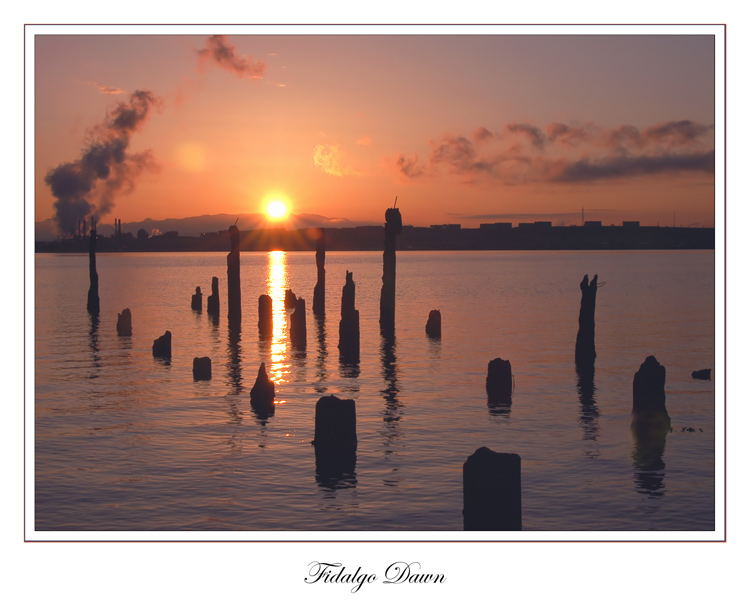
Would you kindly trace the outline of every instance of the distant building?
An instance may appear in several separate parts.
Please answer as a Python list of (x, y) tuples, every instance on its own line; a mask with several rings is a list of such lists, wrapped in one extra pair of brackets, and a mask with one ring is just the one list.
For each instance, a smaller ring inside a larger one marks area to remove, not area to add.
[(628, 228), (632, 228), (641, 226), (639, 221), (623, 221), (622, 226)]
[(486, 223), (480, 224), (480, 230), (508, 230), (512, 229), (512, 223), (508, 222), (502, 222), (498, 223)]
[(449, 230), (460, 230), (462, 225), (458, 224), (442, 224), (440, 225), (430, 225), (430, 228), (434, 229)]
[(553, 226), (551, 221), (536, 221), (533, 223), (535, 227), (540, 228), (545, 228)]
[(600, 221), (585, 221), (584, 226), (585, 227), (600, 227), (602, 226), (602, 222)]

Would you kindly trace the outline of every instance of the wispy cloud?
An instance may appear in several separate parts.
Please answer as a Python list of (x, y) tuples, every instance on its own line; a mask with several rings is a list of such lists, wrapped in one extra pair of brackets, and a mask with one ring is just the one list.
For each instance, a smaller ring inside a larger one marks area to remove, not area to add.
[(345, 175), (352, 175), (356, 174), (355, 170), (346, 162), (345, 154), (338, 144), (319, 144), (314, 147), (313, 152), (313, 161), (315, 165), (327, 174), (334, 176), (341, 177)]
[(93, 85), (98, 89), (100, 93), (109, 95), (113, 95), (126, 94), (125, 90), (118, 87), (107, 86), (98, 82), (94, 82)]
[(441, 169), (471, 182), (484, 178), (510, 184), (554, 182), (563, 183), (604, 181), (644, 175), (696, 172), (714, 174), (713, 126), (686, 120), (659, 123), (642, 129), (626, 124), (611, 128), (600, 128), (593, 124), (575, 125), (553, 122), (542, 128), (532, 124), (512, 123), (495, 132), (483, 126), (474, 129), (470, 137), (448, 134), (430, 142), (432, 151), (427, 162), (420, 163), (415, 154), (410, 161), (406, 153), (400, 153), (392, 163), (392, 168), (404, 177), (413, 178), (440, 174)]
[(206, 39), (206, 47), (197, 51), (199, 56), (199, 60), (203, 62), (209, 61), (230, 72), (234, 73), (237, 77), (242, 78), (246, 77), (257, 79), (263, 78), (265, 72), (266, 66), (263, 61), (254, 61), (253, 58), (238, 53), (235, 47), (225, 35), (214, 35)]

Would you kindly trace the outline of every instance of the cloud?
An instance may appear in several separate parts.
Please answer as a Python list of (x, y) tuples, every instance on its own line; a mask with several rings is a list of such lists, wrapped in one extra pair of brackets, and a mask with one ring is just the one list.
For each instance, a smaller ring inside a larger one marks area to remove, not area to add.
[(340, 177), (348, 175), (354, 174), (354, 170), (349, 166), (345, 162), (344, 154), (339, 145), (335, 144), (320, 144), (314, 147), (313, 154), (313, 160), (314, 164), (327, 174)]
[(474, 130), (473, 135), (474, 142), (479, 143), (494, 139), (495, 135), (491, 131), (484, 127), (479, 127)]
[(365, 135), (356, 140), (356, 144), (360, 146), (366, 147), (371, 145), (372, 141), (371, 137), (367, 135)]
[(545, 138), (542, 132), (537, 128), (527, 124), (508, 124), (505, 128), (508, 133), (520, 133), (526, 136), (534, 147), (542, 148), (544, 146)]
[(687, 172), (701, 172), (713, 174), (715, 167), (715, 156), (714, 151), (704, 153), (684, 154), (650, 156), (650, 155), (608, 157), (600, 160), (581, 159), (571, 162), (563, 161), (551, 162), (547, 167), (545, 180), (552, 182), (587, 182), (632, 176), (649, 175), (664, 173)]
[(394, 162), (396, 170), (402, 175), (408, 178), (417, 178), (425, 174), (426, 168), (419, 160), (418, 156), (415, 154), (413, 159), (409, 159), (402, 154), (400, 154)]
[(107, 86), (102, 84), (98, 82), (92, 83), (102, 94), (113, 95), (126, 94), (126, 91), (120, 88), (116, 87)]
[[(429, 176), (440, 176), (440, 168), (460, 177), (466, 182), (498, 181), (509, 185), (527, 183), (582, 183), (670, 173), (713, 173), (715, 161), (711, 134), (713, 126), (686, 120), (659, 123), (641, 130), (627, 123), (607, 130), (589, 122), (582, 126), (553, 122), (542, 128), (532, 124), (516, 123), (506, 124), (499, 135), (484, 127), (475, 128), (470, 138), (459, 135), (446, 135), (430, 143), (433, 148), (428, 162), (433, 168)], [(425, 177), (427, 173), (416, 159), (408, 160), (409, 154), (400, 153), (394, 163), (395, 170), (407, 178)]]
[(549, 123), (546, 128), (546, 135), (549, 141), (568, 146), (573, 146), (590, 140), (591, 136), (590, 128), (574, 126), (570, 126), (562, 123)]
[(671, 146), (679, 146), (695, 142), (705, 134), (713, 130), (713, 125), (703, 125), (687, 120), (665, 122), (646, 128), (643, 132), (643, 139), (648, 142), (665, 143)]
[(81, 220), (91, 215), (98, 217), (110, 212), (119, 193), (126, 193), (133, 190), (136, 178), (142, 171), (156, 169), (156, 164), (150, 151), (132, 154), (127, 152), (131, 137), (147, 119), (152, 110), (161, 106), (161, 101), (150, 92), (140, 90), (133, 93), (128, 102), (119, 101), (112, 111), (108, 112), (103, 122), (91, 130), (89, 144), (75, 161), (62, 163), (47, 173), (45, 181), (56, 199), (54, 203), (55, 213), (54, 218), (60, 231), (64, 233), (74, 233)]
[(203, 62), (209, 61), (214, 63), (220, 67), (235, 74), (240, 78), (246, 77), (256, 79), (263, 78), (266, 67), (265, 63), (261, 61), (253, 61), (252, 57), (238, 54), (235, 47), (225, 35), (216, 35), (206, 38), (206, 47), (197, 51), (199, 56), (199, 60)]

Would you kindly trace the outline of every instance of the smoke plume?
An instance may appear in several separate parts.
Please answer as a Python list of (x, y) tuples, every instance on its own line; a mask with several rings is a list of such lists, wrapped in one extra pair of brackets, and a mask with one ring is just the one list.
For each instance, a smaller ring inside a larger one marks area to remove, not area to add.
[(264, 62), (260, 61), (254, 62), (252, 58), (237, 53), (235, 47), (225, 35), (215, 35), (207, 38), (206, 43), (206, 48), (198, 50), (199, 59), (202, 61), (212, 61), (222, 68), (233, 73), (240, 78), (246, 77), (253, 78), (262, 78), (265, 72), (266, 66)]
[(135, 91), (127, 102), (119, 102), (112, 111), (108, 113), (103, 122), (92, 130), (90, 144), (83, 150), (79, 159), (61, 164), (47, 173), (45, 180), (56, 200), (54, 204), (55, 212), (54, 219), (61, 234), (71, 234), (75, 232), (80, 222), (89, 216), (97, 218), (111, 211), (118, 193), (132, 191), (137, 176), (145, 169), (155, 168), (155, 163), (150, 151), (132, 154), (127, 153), (131, 136), (147, 119), (151, 110), (160, 104), (160, 100), (148, 91)]

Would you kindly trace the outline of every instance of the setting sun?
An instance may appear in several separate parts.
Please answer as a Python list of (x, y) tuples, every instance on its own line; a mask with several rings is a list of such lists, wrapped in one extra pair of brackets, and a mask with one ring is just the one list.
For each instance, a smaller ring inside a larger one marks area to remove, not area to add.
[(273, 200), (268, 203), (266, 207), (266, 213), (269, 218), (273, 220), (279, 220), (284, 218), (288, 215), (288, 210), (287, 206), (283, 201), (279, 200)]

